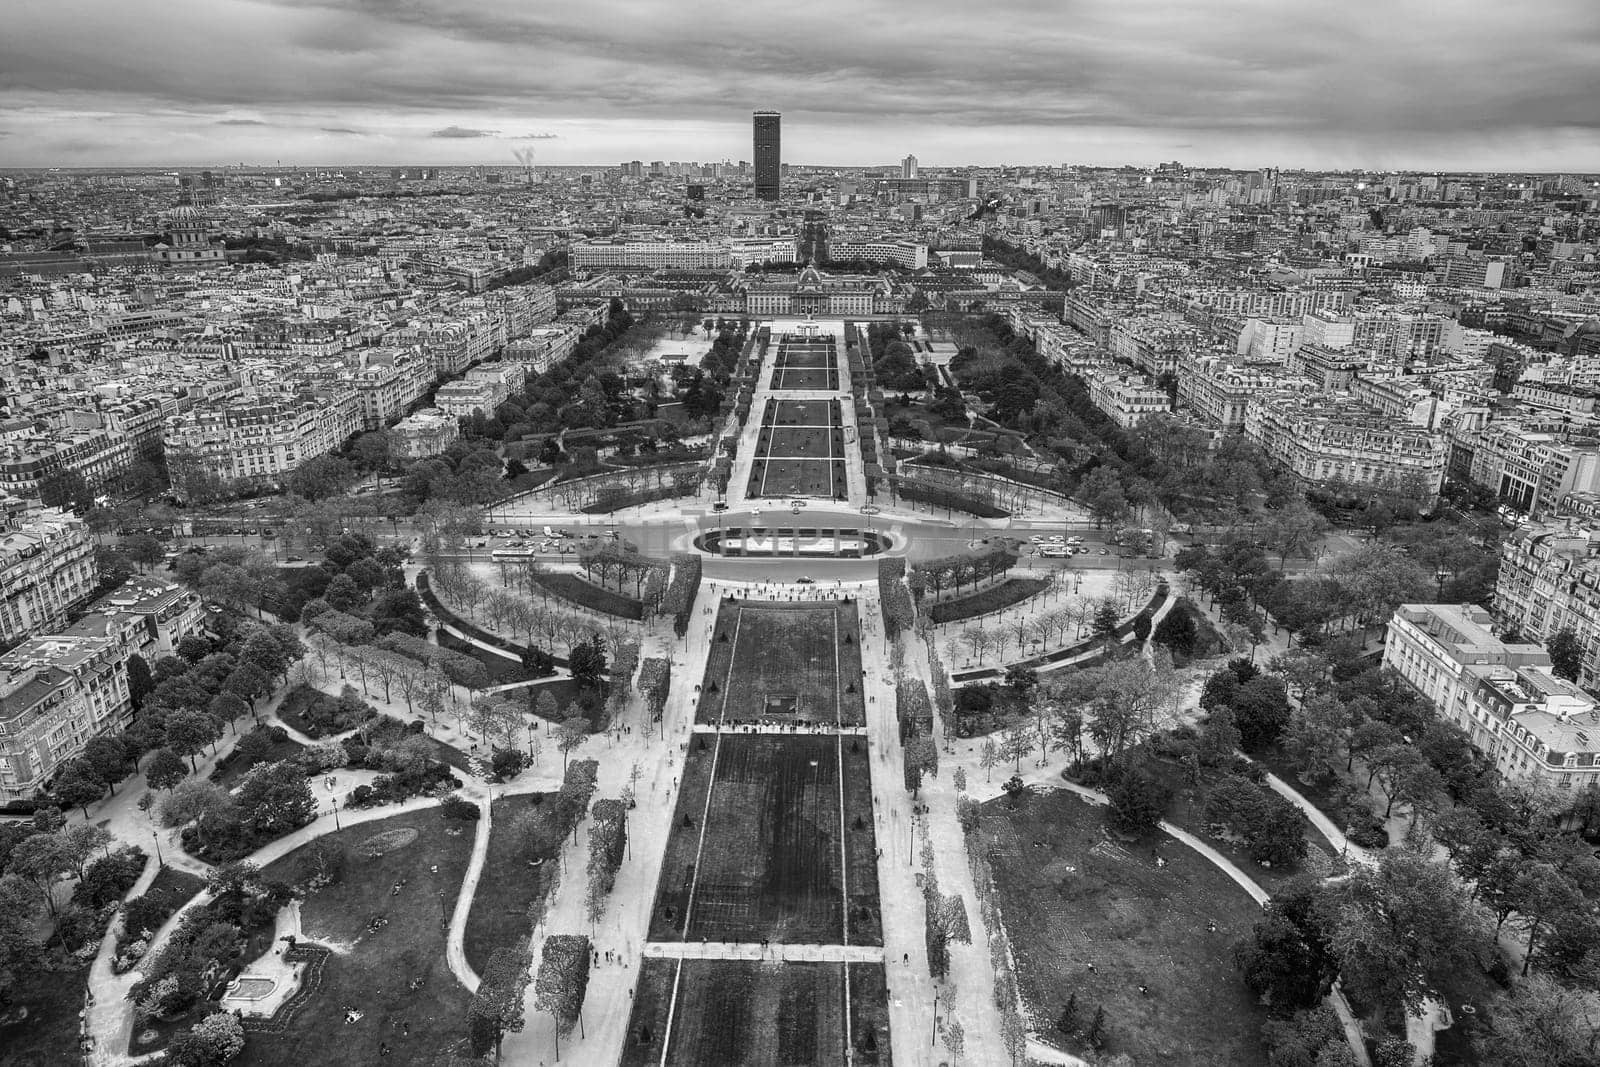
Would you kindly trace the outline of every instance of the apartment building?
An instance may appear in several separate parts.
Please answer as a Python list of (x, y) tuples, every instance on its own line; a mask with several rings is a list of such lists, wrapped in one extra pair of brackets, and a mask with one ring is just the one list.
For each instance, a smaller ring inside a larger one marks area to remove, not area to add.
[(30, 638), (0, 658), (0, 799), (10, 800), (32, 796), (48, 782), (62, 763), (77, 756), (91, 737), (104, 731), (127, 728), (133, 717), (126, 667), (130, 652), (113, 638), (58, 635)]
[(1370, 365), (1370, 359), (1365, 354), (1313, 344), (1301, 344), (1289, 356), (1283, 367), (1287, 373), (1308, 380), (1321, 392), (1335, 392), (1348, 390), (1357, 375)]
[(1416, 427), (1400, 425), (1350, 397), (1280, 389), (1253, 397), (1247, 405), (1243, 433), (1275, 460), (1291, 471), (1304, 486), (1324, 486), (1336, 482), (1397, 492), (1406, 491), (1430, 502), (1437, 494), (1445, 471), (1445, 447), (1441, 436)]
[(0, 492), (18, 496), (37, 495), (41, 484), (66, 471), (76, 472), (94, 489), (113, 485), (126, 474), (134, 458), (132, 439), (119, 428), (108, 425), (96, 428), (32, 430), (0, 442)]
[(1425, 429), (1435, 429), (1441, 412), (1440, 402), (1430, 389), (1425, 379), (1409, 376), (1371, 377), (1357, 376), (1347, 386), (1352, 397), (1385, 415)]
[(1171, 413), (1171, 401), (1166, 389), (1152, 382), (1141, 374), (1118, 373), (1108, 368), (1092, 374), (1088, 379), (1090, 399), (1096, 407), (1125, 428), (1132, 428), (1152, 416)]
[(1587, 688), (1600, 688), (1600, 531), (1568, 521), (1561, 523), (1536, 523), (1519, 527), (1502, 540), (1494, 601), (1496, 614), (1507, 627), (1515, 627), (1529, 640), (1544, 643), (1563, 628), (1573, 631), (1583, 651), (1578, 681)]
[(1483, 608), (1469, 605), (1409, 604), (1400, 606), (1392, 617), (1384, 647), (1384, 663), (1433, 704), (1440, 716), (1464, 729), (1475, 748), (1489, 758), (1504, 779), (1536, 780), (1567, 790), (1600, 782), (1600, 713), (1593, 698), (1571, 683), (1551, 675), (1549, 655), (1536, 644), (1503, 642), (1490, 628), (1490, 616)]
[(1302, 320), (1295, 318), (1248, 318), (1244, 322), (1237, 339), (1237, 354), (1253, 363), (1264, 364), (1284, 364), (1301, 343), (1304, 327)]
[(138, 654), (149, 664), (161, 656), (177, 654), (179, 643), (186, 637), (199, 634), (205, 629), (206, 617), (200, 596), (183, 586), (148, 575), (134, 575), (118, 587), (95, 601), (86, 615), (63, 632), (68, 637), (108, 638), (117, 641), (130, 655)]
[(1208, 356), (1179, 366), (1177, 373), (1178, 408), (1192, 412), (1207, 424), (1226, 430), (1241, 430), (1244, 425), (1247, 406), (1252, 397), (1281, 384), (1277, 377), (1258, 368), (1235, 365), (1215, 356)]
[(569, 250), (569, 264), (574, 271), (614, 268), (649, 270), (664, 268), (727, 268), (731, 266), (731, 250), (727, 244), (717, 241), (655, 237), (601, 238), (573, 243)]
[(1157, 378), (1164, 374), (1177, 372), (1178, 368), (1206, 346), (1206, 337), (1198, 328), (1168, 314), (1134, 316), (1120, 320), (1111, 328), (1109, 340), (1112, 356), (1136, 366), (1152, 377)]
[(502, 353), (504, 359), (522, 364), (529, 374), (538, 375), (543, 373), (556, 363), (565, 358), (574, 349), (579, 338), (578, 331), (570, 327), (560, 326), (534, 327), (525, 337), (509, 342)]
[(0, 497), (0, 643), (10, 643), (33, 633), (58, 628), (64, 624), (68, 610), (88, 598), (100, 580), (94, 560), (93, 543), (85, 524), (69, 513), (12, 497)]
[(425, 395), (435, 379), (433, 362), (418, 348), (381, 347), (355, 350), (352, 354), (359, 358), (359, 368), (349, 378), (357, 399), (362, 430), (378, 430), (404, 414)]
[(390, 428), (391, 450), (396, 457), (406, 459), (429, 458), (443, 453), (459, 436), (459, 422), (457, 417), (449, 415), (437, 408), (425, 408), (403, 419)]
[(1505, 420), (1453, 432), (1452, 449), (1463, 451), (1470, 480), (1491, 490), (1499, 500), (1531, 515), (1556, 514), (1563, 498), (1574, 492), (1600, 493), (1600, 452), (1594, 441), (1539, 429), (1517, 420)]
[(782, 236), (738, 237), (728, 238), (731, 268), (741, 270), (753, 264), (778, 263), (796, 263), (799, 259), (797, 238), (792, 235)]
[(832, 260), (864, 260), (878, 263), (895, 265), (909, 269), (922, 269), (928, 267), (928, 246), (924, 243), (898, 239), (857, 237), (836, 237), (829, 240), (828, 253)]
[(188, 464), (228, 484), (243, 486), (279, 486), (295, 468), (307, 460), (331, 452), (364, 426), (358, 398), (350, 387), (309, 390), (233, 400), (196, 409), (168, 420), (167, 433), (168, 464), (182, 471)]
[(1037, 327), (1032, 338), (1040, 354), (1053, 364), (1070, 373), (1085, 377), (1096, 370), (1107, 366), (1111, 360), (1110, 355), (1080, 333), (1060, 323), (1048, 322)]

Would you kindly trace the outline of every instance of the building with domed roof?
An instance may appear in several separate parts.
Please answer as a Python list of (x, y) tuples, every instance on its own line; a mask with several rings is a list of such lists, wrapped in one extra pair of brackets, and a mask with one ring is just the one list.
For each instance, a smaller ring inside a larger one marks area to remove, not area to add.
[(156, 262), (169, 268), (181, 270), (198, 270), (225, 265), (226, 253), (222, 245), (212, 245), (205, 221), (194, 207), (185, 205), (172, 210), (168, 227), (170, 242), (156, 245), (154, 258)]
[(825, 275), (809, 264), (798, 275), (768, 274), (750, 276), (745, 292), (747, 313), (757, 315), (816, 315), (826, 317), (873, 314), (874, 295), (882, 290), (886, 296), (890, 288), (885, 280), (862, 275)]

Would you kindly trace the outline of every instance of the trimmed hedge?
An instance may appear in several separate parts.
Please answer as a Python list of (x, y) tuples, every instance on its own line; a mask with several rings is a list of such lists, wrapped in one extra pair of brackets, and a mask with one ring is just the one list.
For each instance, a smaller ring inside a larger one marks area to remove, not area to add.
[(974, 594), (934, 604), (930, 610), (930, 618), (936, 625), (984, 615), (1009, 607), (1033, 597), (1048, 587), (1048, 583), (1045, 579), (1023, 578), (1014, 578)]
[(886, 635), (892, 638), (911, 626), (915, 617), (915, 609), (910, 593), (903, 580), (905, 573), (905, 561), (903, 557), (879, 558), (878, 565), (878, 587), (881, 610), (885, 625)]
[(643, 618), (643, 602), (606, 589), (575, 575), (558, 572), (530, 572), (529, 578), (554, 596), (585, 608), (614, 617), (637, 621)]
[(678, 554), (673, 557), (672, 575), (663, 598), (662, 613), (674, 616), (674, 632), (680, 637), (685, 636), (688, 628), (688, 621), (701, 579), (702, 562), (699, 556), (688, 554)]

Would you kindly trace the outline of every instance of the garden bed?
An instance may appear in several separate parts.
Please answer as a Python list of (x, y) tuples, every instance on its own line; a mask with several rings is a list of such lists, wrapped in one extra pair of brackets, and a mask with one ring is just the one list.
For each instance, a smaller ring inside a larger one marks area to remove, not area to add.
[(940, 624), (959, 621), (984, 615), (1014, 606), (1039, 594), (1049, 587), (1048, 580), (1035, 578), (1012, 578), (973, 594), (935, 603), (929, 610), (929, 617), (933, 623)]
[(636, 621), (643, 619), (643, 601), (604, 588), (576, 575), (559, 572), (537, 571), (529, 574), (533, 582), (554, 596), (584, 608), (610, 616)]
[(436, 633), (436, 640), (440, 647), (472, 657), (483, 665), (490, 681), (494, 685), (533, 680), (534, 676), (518, 661), (485, 649), (473, 642), (464, 640), (440, 628)]

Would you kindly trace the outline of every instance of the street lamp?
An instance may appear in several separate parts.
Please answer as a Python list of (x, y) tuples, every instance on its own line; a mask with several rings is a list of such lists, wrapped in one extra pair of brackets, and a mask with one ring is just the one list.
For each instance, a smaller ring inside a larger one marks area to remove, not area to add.
[(1452, 576), (1452, 572), (1441, 565), (1436, 571), (1434, 576), (1438, 587), (1438, 598), (1439, 602), (1443, 602), (1443, 588), (1446, 581)]

